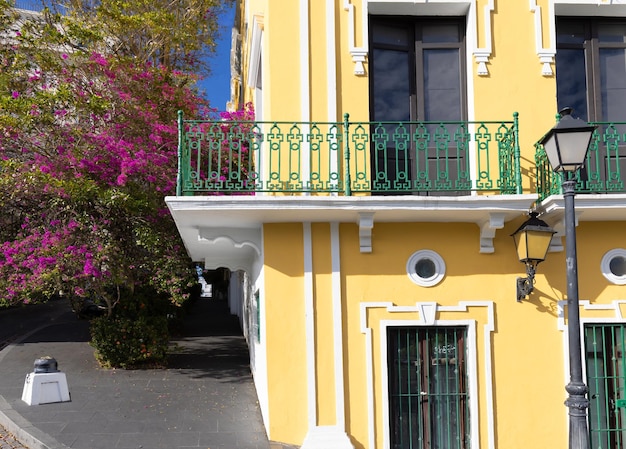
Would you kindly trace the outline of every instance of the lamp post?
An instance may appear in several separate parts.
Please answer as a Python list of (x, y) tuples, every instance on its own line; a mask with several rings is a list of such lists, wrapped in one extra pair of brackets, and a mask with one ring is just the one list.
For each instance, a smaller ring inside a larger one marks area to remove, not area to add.
[(572, 176), (584, 163), (592, 135), (596, 128), (579, 119), (575, 119), (571, 116), (572, 108), (566, 108), (560, 111), (561, 119), (539, 142), (544, 146), (549, 162), (555, 173), (564, 173), (563, 191), (565, 212), (567, 305), (570, 381), (566, 387), (568, 397), (565, 403), (569, 410), (569, 449), (589, 449), (589, 439), (587, 413), (589, 402), (586, 396), (588, 389), (584, 382), (582, 374), (581, 339), (579, 309), (575, 214), (574, 196), (575, 192), (575, 181)]

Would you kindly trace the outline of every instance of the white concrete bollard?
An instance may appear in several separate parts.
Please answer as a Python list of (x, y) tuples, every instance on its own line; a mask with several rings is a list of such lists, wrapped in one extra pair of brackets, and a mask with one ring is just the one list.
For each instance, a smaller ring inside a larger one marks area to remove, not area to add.
[(57, 365), (56, 360), (50, 357), (43, 357), (35, 361), (35, 371), (27, 374), (25, 380), (22, 396), (22, 400), (29, 405), (36, 405), (49, 403), (64, 402), (70, 401), (70, 396), (67, 382), (65, 374), (57, 370)]

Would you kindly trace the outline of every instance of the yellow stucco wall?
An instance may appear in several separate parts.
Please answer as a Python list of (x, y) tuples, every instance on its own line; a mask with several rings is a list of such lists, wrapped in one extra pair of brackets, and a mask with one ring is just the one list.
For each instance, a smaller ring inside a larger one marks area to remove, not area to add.
[[(515, 299), (515, 279), (523, 274), (523, 266), (516, 259), (511, 234), (518, 224), (508, 224), (495, 240), (496, 254), (480, 254), (478, 250), (479, 228), (473, 224), (425, 223), (388, 224), (375, 224), (372, 254), (360, 253), (358, 227), (354, 224), (341, 224), (340, 229), (341, 283), (342, 288), (347, 430), (357, 447), (366, 448), (369, 430), (366, 373), (374, 366), (376, 447), (382, 447), (384, 425), (380, 402), (383, 394), (380, 378), (385, 361), (380, 358), (380, 320), (417, 320), (416, 312), (391, 314), (381, 307), (368, 309), (367, 324), (373, 331), (373, 365), (368, 367), (366, 359), (366, 336), (362, 333), (361, 308), (366, 303), (387, 302), (396, 306), (413, 306), (418, 302), (435, 302), (442, 306), (455, 306), (464, 301), (493, 301), (495, 314), (494, 330), (491, 334), (482, 328), (489, 321), (485, 309), (479, 307), (459, 312), (440, 312), (437, 318), (443, 320), (476, 320), (479, 397), (479, 418), (481, 446), (487, 447), (487, 412), (490, 406), (484, 396), (487, 356), (492, 364), (494, 428), (498, 447), (552, 447), (564, 444), (566, 424), (563, 334), (557, 327), (557, 301), (562, 300), (565, 290), (563, 253), (551, 253), (539, 269), (535, 291), (529, 299), (518, 304)], [(304, 301), (304, 264), (302, 224), (265, 226), (267, 316), (271, 427), (271, 439), (300, 444), (307, 431), (306, 360)], [(312, 225), (312, 252), (314, 279), (317, 421), (319, 425), (335, 425), (335, 402), (330, 265), (331, 249), (329, 224)], [(606, 303), (623, 296), (623, 287), (609, 285), (600, 273), (600, 261), (604, 253), (621, 242), (600, 237), (619, 228), (618, 224), (583, 223), (579, 226), (580, 296), (598, 303)], [(446, 277), (439, 285), (427, 288), (417, 286), (408, 279), (405, 265), (412, 253), (421, 249), (432, 249), (446, 261)], [(491, 341), (491, 354), (486, 354), (481, 342), (486, 338)]]
[(278, 224), (264, 227), (264, 238), (274, 243), (271, 251), (265, 254), (266, 314), (268, 318), (265, 324), (268, 364), (268, 392), (270, 412), (270, 427), (269, 432), (272, 438), (281, 441), (292, 441), (299, 436), (301, 441), (308, 427), (306, 416), (307, 393), (305, 328), (304, 323), (304, 291), (302, 225)]
[[(488, 409), (493, 406), (495, 448), (562, 447), (567, 443), (563, 333), (558, 327), (557, 302), (563, 299), (565, 290), (565, 252), (548, 254), (548, 259), (539, 266), (534, 294), (527, 301), (515, 302), (515, 278), (525, 276), (523, 265), (517, 261), (510, 234), (521, 224), (522, 217), (496, 232), (494, 254), (479, 254), (479, 228), (474, 224), (431, 223), (375, 223), (372, 240), (373, 253), (360, 253), (358, 226), (352, 222), (340, 225), (341, 283), (345, 371), (346, 429), (356, 448), (367, 448), (370, 428), (368, 422), (366, 339), (361, 327), (361, 305), (386, 301), (397, 306), (413, 306), (418, 302), (435, 302), (442, 306), (456, 306), (461, 301), (493, 301), (495, 317), (494, 330), (490, 334), (481, 328), (487, 321), (485, 309), (439, 315), (441, 319), (469, 319), (477, 321), (479, 416), (481, 447), (488, 447)], [(299, 224), (265, 224), (264, 231), (265, 286), (270, 439), (301, 445), (308, 429), (303, 226)], [(543, 76), (535, 45), (535, 18), (524, 1), (499, 2), (491, 14), (492, 46), (488, 76), (477, 76), (474, 58), (469, 71), (473, 88), (473, 117), (479, 120), (508, 120), (516, 110), (519, 114), (524, 191), (534, 191), (534, 143), (553, 125), (556, 108), (556, 89), (554, 76)], [(264, 82), (266, 119), (302, 120), (302, 76), (300, 62), (300, 1), (250, 1), (250, 9), (264, 17)], [(326, 32), (326, 1), (309, 1), (310, 59), (308, 79), (311, 120), (322, 120), (327, 113), (329, 99), (336, 98), (337, 116), (349, 111), (353, 120), (369, 119), (368, 77), (354, 75), (354, 64), (349, 49), (350, 31), (342, 1), (335, 1), (336, 92), (329, 91), (325, 49), (329, 42)], [(331, 241), (328, 223), (312, 225), (313, 286), (315, 310), (316, 422), (319, 426), (336, 424), (332, 319)], [(624, 246), (621, 223), (581, 222), (578, 231), (580, 298), (604, 304), (624, 296), (624, 286), (610, 285), (600, 273), (600, 260), (607, 250)], [(375, 431), (377, 447), (383, 447), (381, 366), (386, 362), (381, 359), (379, 327), (380, 320), (410, 319), (411, 313), (394, 315), (380, 308), (368, 311), (373, 337)], [(446, 277), (441, 284), (429, 288), (419, 287), (408, 280), (405, 264), (413, 252), (428, 248), (440, 254), (446, 263)], [(479, 47), (485, 45), (483, 10), (488, 0), (478, 0)], [(488, 405), (484, 395), (487, 383), (493, 383), (493, 403)], [(368, 46), (360, 40), (361, 23), (356, 19), (356, 45)], [(489, 339), (492, 353), (486, 355), (482, 340)], [(352, 7), (360, 15), (361, 1), (350, 0)], [(485, 368), (488, 362), (493, 365), (489, 380)]]
[[(363, 41), (361, 16), (362, 6), (359, 0), (349, 2), (354, 12), (352, 22), (343, 2), (335, 1), (333, 12), (329, 14), (326, 1), (306, 2), (282, 2), (262, 0), (250, 0), (246, 15), (249, 22), (254, 16), (261, 17), (263, 24), (263, 120), (294, 121), (341, 121), (347, 112), (351, 121), (369, 121), (369, 95), (368, 64), (364, 63), (365, 75), (355, 75), (355, 64), (351, 53), (352, 45), (367, 48), (368, 43)], [(534, 144), (555, 122), (556, 108), (556, 88), (554, 76), (542, 76), (540, 63), (535, 44), (535, 17), (524, 2), (512, 2), (497, 7), (490, 15), (490, 23), (486, 24), (483, 12), (489, 0), (476, 0), (475, 13), (477, 34), (467, 34), (468, 115), (474, 121), (512, 120), (514, 111), (519, 113), (522, 184), (525, 192), (535, 191)], [(476, 37), (479, 47), (491, 44), (492, 50), (487, 67), (490, 73), (486, 76), (477, 75), (477, 63), (472, 53)], [(244, 44), (243, 57), (243, 79), (246, 80), (250, 53)], [(328, 48), (334, 48), (335, 64), (330, 71), (327, 55)], [(416, 14), (428, 10), (428, 4), (416, 4)], [(246, 100), (254, 99), (250, 85), (245, 91)], [(544, 17), (543, 34), (548, 35), (548, 19)], [(250, 41), (252, 25), (242, 30)], [(334, 20), (334, 33), (327, 28), (328, 19)], [(492, 165), (497, 166), (495, 146), (492, 152)], [(303, 51), (308, 53), (308, 59), (302, 60)], [(488, 24), (492, 32), (487, 36)], [(308, 39), (304, 46), (301, 39)]]
[[(492, 15), (492, 56), (488, 65), (489, 76), (476, 76), (475, 69), (473, 78), (475, 89), (475, 116), (478, 120), (501, 119), (509, 117), (514, 112), (519, 112), (520, 132), (520, 148), (524, 190), (528, 192), (532, 182), (534, 192), (534, 145), (555, 123), (555, 116), (557, 112), (556, 95), (556, 85), (554, 76), (547, 77), (541, 75), (541, 66), (535, 45), (535, 16), (530, 13), (527, 2), (509, 2), (498, 6), (497, 13)], [(480, 12), (487, 1), (483, 1), (478, 9)]]

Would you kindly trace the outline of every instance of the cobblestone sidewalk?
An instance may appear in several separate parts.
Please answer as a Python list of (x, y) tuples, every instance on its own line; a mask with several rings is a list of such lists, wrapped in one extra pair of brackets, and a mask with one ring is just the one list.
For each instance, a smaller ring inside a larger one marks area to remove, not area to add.
[(0, 449), (28, 449), (26, 446), (22, 445), (19, 441), (15, 439), (13, 435), (7, 431), (4, 427), (0, 426)]

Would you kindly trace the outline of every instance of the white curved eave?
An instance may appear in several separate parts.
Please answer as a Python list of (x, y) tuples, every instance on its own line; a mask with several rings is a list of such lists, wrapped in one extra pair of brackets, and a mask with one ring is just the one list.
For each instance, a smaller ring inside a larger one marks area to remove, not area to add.
[(372, 229), (376, 222), (457, 222), (478, 224), (480, 231), (479, 252), (484, 253), (494, 252), (493, 241), (496, 230), (502, 228), (506, 222), (526, 214), (537, 199), (537, 194), (522, 195), (492, 195), (447, 197), (391, 196), (380, 197), (364, 196), (355, 197), (269, 196), (210, 196), (166, 197), (165, 201), (176, 223), (190, 257), (196, 261), (204, 261), (209, 269), (215, 266), (224, 266), (234, 269), (249, 269), (262, 252), (262, 225), (268, 223), (334, 222), (355, 223), (359, 228), (361, 252), (372, 252)]
[[(575, 211), (577, 221), (626, 221), (626, 194), (622, 193), (610, 194), (589, 194), (579, 193), (575, 195)], [(564, 200), (563, 195), (552, 195), (541, 202), (537, 208), (541, 213), (545, 213), (550, 222), (554, 223), (563, 219), (564, 215)]]

